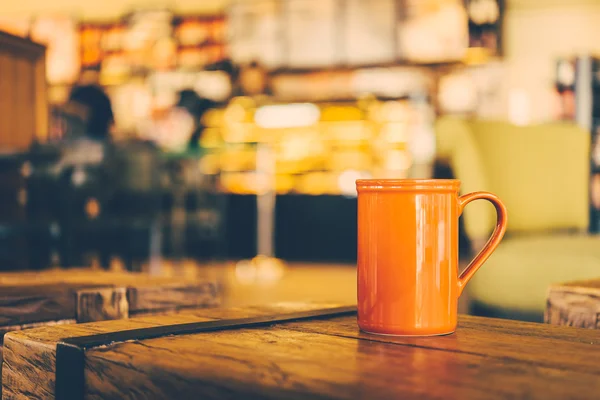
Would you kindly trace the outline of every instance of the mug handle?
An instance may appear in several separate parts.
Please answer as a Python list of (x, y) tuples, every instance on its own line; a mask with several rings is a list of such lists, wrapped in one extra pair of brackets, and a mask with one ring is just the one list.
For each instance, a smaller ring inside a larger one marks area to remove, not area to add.
[(488, 192), (474, 192), (459, 197), (458, 201), (459, 205), (459, 216), (461, 215), (466, 205), (475, 200), (483, 199), (492, 203), (496, 209), (497, 217), (496, 225), (490, 238), (483, 248), (469, 264), (463, 272), (458, 276), (458, 295), (461, 295), (466, 285), (476, 272), (490, 256), (499, 244), (505, 233), (507, 226), (507, 211), (505, 206), (497, 196)]

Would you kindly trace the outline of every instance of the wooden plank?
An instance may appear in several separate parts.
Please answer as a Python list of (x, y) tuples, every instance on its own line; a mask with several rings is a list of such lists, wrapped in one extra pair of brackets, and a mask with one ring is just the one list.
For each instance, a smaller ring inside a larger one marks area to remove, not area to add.
[(314, 333), (319, 333), (354, 339), (366, 339), (372, 341), (453, 352), (467, 353), (489, 358), (505, 359), (557, 369), (565, 368), (574, 371), (600, 373), (600, 365), (597, 360), (600, 356), (600, 335), (596, 332), (564, 327), (552, 327), (542, 324), (496, 319), (486, 319), (470, 316), (460, 316), (457, 334), (433, 337), (399, 337), (367, 334), (360, 332), (355, 321), (347, 319), (339, 320), (313, 321), (309, 324), (288, 324), (285, 328)]
[(115, 285), (116, 283), (126, 286), (143, 286), (175, 284), (202, 282), (209, 281), (214, 282), (216, 279), (202, 279), (194, 280), (156, 276), (140, 273), (103, 271), (82, 268), (73, 270), (54, 269), (46, 271), (36, 272), (9, 272), (0, 274), (0, 292), (4, 287), (11, 286), (27, 286), (35, 284), (39, 284), (68, 283), (72, 284), (81, 283), (87, 284), (92, 283), (100, 285)]
[(31, 61), (23, 57), (19, 57), (15, 59), (16, 90), (13, 99), (15, 109), (15, 113), (11, 116), (14, 120), (15, 131), (11, 133), (11, 147), (20, 151), (26, 151), (31, 144), (35, 133), (35, 117), (34, 82), (35, 78), (34, 73), (34, 66)]
[(35, 116), (35, 129), (34, 133), (39, 141), (47, 141), (50, 123), (47, 85), (46, 74), (46, 56), (45, 50), (36, 60), (34, 66), (34, 94)]
[(553, 285), (553, 287), (558, 287), (571, 288), (576, 291), (586, 293), (584, 292), (593, 293), (597, 293), (600, 289), (600, 279), (593, 279), (589, 280), (581, 280), (577, 281), (567, 282), (557, 285)]
[(126, 272), (107, 271), (84, 268), (64, 269), (57, 268), (49, 270), (37, 271), (9, 272), (0, 273), (0, 286), (7, 285), (13, 286), (18, 285), (25, 286), (34, 283), (89, 283), (92, 276), (95, 283), (102, 283), (100, 284), (113, 283), (116, 278), (119, 282), (128, 283), (137, 283), (141, 284), (145, 283), (168, 282), (181, 282), (181, 279), (153, 276), (145, 274)]
[(335, 305), (327, 304), (282, 303), (264, 307), (260, 306), (244, 308), (186, 310), (177, 314), (154, 316), (138, 317), (127, 320), (122, 320), (99, 322), (75, 325), (67, 325), (51, 328), (45, 327), (17, 332), (11, 332), (5, 336), (4, 347), (4, 364), (2, 370), (2, 388), (3, 399), (48, 398), (54, 398), (56, 343), (63, 338), (86, 336), (91, 334), (117, 332), (123, 330), (205, 321), (226, 318), (241, 318), (251, 316), (285, 312), (291, 310), (308, 310)]
[(343, 315), (356, 315), (356, 306), (348, 306), (344, 307), (328, 308), (323, 309), (236, 319), (229, 319), (218, 321), (209, 321), (139, 329), (74, 338), (66, 338), (57, 343), (56, 354), (55, 394), (57, 399), (68, 400), (84, 399), (86, 391), (84, 371), (86, 364), (85, 354), (91, 350), (98, 349), (118, 343), (126, 343), (131, 341), (144, 342), (150, 339), (177, 336), (189, 336), (201, 333), (212, 333), (227, 330), (238, 331), (242, 329), (268, 327), (278, 324), (295, 321), (305, 321), (317, 318), (330, 318)]
[(121, 330), (186, 323), (223, 319), (243, 318), (262, 315), (312, 310), (327, 307), (339, 307), (338, 303), (323, 303), (285, 302), (266, 305), (260, 305), (240, 308), (234, 307), (224, 309), (218, 308), (185, 309), (177, 313), (168, 312), (152, 315), (138, 316), (126, 320), (114, 321), (103, 321), (81, 324), (60, 324), (60, 326), (48, 326), (44, 325), (32, 326), (37, 329), (15, 332), (18, 337), (42, 343), (51, 344), (68, 337), (77, 337), (100, 333), (117, 332)]
[(37, 43), (30, 40), (26, 39), (0, 31), (0, 49), (11, 53), (12, 54), (31, 59), (37, 59), (45, 53), (45, 46)]
[(23, 150), (29, 145), (37, 129), (41, 129), (41, 133), (47, 133), (48, 127), (48, 105), (46, 93), (45, 60), (45, 47), (28, 40), (1, 32), (0, 33), (0, 94), (0, 147)]
[[(430, 338), (399, 338), (359, 333), (354, 317), (279, 325), (268, 328), (246, 329), (124, 342), (87, 350), (85, 366), (86, 398), (296, 398), (437, 398), (536, 399), (593, 398), (600, 390), (600, 337), (600, 331), (461, 316), (457, 332), (452, 335)], [(218, 318), (244, 317), (293, 309), (309, 309), (323, 305), (292, 304), (273, 309), (259, 307), (233, 310), (207, 309), (174, 315), (49, 328), (41, 328), (8, 334), (5, 340), (5, 362), (3, 370), (4, 399), (53, 398), (56, 342), (64, 338), (167, 324), (203, 321)]]
[[(41, 272), (0, 273), (0, 346), (6, 332), (25, 329), (40, 325), (50, 325), (67, 322), (83, 322), (127, 318), (131, 314), (138, 315), (170, 312), (187, 307), (205, 307), (218, 305), (220, 301), (219, 289), (215, 279), (207, 279), (194, 281), (170, 278), (148, 276), (144, 274), (109, 272), (84, 269), (62, 270), (57, 269)], [(134, 299), (134, 309), (130, 310), (128, 298)]]
[(77, 290), (77, 321), (81, 323), (99, 321), (122, 319), (129, 317), (129, 305), (127, 299), (127, 289), (122, 286), (117, 288), (108, 288), (81, 290)]
[(9, 133), (11, 129), (11, 119), (7, 117), (9, 111), (11, 106), (12, 85), (11, 81), (13, 73), (12, 65), (12, 61), (9, 55), (5, 51), (0, 51), (0, 93), (3, 93), (0, 96), (0, 148), (5, 148), (10, 146), (9, 142), (10, 138)]
[(35, 328), (44, 327), (49, 327), (59, 325), (75, 324), (78, 322), (74, 319), (67, 319), (69, 320), (64, 320), (41, 322), (37, 323), (25, 324), (21, 325), (7, 326), (0, 327), (0, 349), (3, 344), (4, 335), (9, 332), (26, 330)]
[[(216, 306), (220, 300), (218, 283), (214, 280), (203, 280), (193, 281), (171, 278), (155, 277), (144, 274), (95, 271), (87, 269), (67, 271), (56, 270), (34, 274), (30, 273), (10, 273), (0, 274), (0, 326), (10, 326), (50, 321), (81, 318), (81, 322), (91, 321), (93, 317), (113, 319), (119, 315), (140, 314), (172, 310), (188, 307)], [(108, 306), (107, 300), (119, 295), (113, 290), (120, 287), (126, 287), (126, 301), (133, 301), (125, 312), (123, 303), (114, 303), (112, 309), (102, 309)], [(84, 299), (77, 303), (79, 291), (87, 291)], [(96, 308), (87, 310), (81, 309), (83, 305)], [(95, 296), (90, 290), (97, 289)]]
[[(35, 328), (42, 326), (51, 326), (67, 324), (74, 324), (77, 322), (74, 320), (63, 320), (59, 321), (55, 321), (22, 325), (0, 327), (0, 383), (1, 381), (2, 372), (3, 356), (3, 345), (4, 335), (9, 332)], [(2, 389), (0, 385), (0, 398), (2, 394)]]
[(217, 286), (212, 282), (190, 283), (167, 283), (159, 285), (147, 283), (128, 288), (127, 293), (127, 298), (131, 314), (137, 314), (152, 311), (177, 309), (187, 307), (197, 307), (205, 305), (215, 305), (218, 299)]
[(76, 318), (76, 294), (78, 290), (102, 286), (97, 284), (72, 284), (67, 282), (60, 284), (43, 284), (24, 286), (8, 286), (0, 287), (0, 326), (18, 325), (48, 321), (53, 321)]
[(549, 290), (544, 318), (544, 322), (555, 325), (562, 325), (593, 329), (600, 329), (600, 279), (594, 280), (570, 282), (558, 285), (553, 285)]
[(180, 336), (119, 344), (91, 351), (86, 357), (86, 399), (118, 398), (128, 393), (131, 399), (150, 395), (155, 398), (259, 398), (314, 399), (401, 398), (406, 399), (475, 398), (498, 399), (531, 398), (547, 399), (588, 398), (600, 389), (600, 375), (554, 368), (499, 358), (490, 358), (468, 353), (444, 351), (313, 333), (301, 332), (278, 327), (269, 329), (253, 329), (189, 336)]
[(12, 147), (12, 133), (16, 129), (14, 99), (16, 91), (15, 61), (10, 54), (0, 50), (0, 63), (1, 67), (0, 74), (0, 93), (3, 93), (0, 97), (0, 126), (0, 148), (9, 149)]
[(65, 282), (70, 283), (89, 283), (91, 275), (93, 276), (97, 283), (111, 283), (110, 279), (128, 279), (131, 273), (111, 272), (86, 268), (62, 269), (56, 268), (42, 271), (18, 271), (4, 272), (0, 273), (0, 288), (7, 286), (26, 286), (34, 284), (42, 284), (61, 283)]

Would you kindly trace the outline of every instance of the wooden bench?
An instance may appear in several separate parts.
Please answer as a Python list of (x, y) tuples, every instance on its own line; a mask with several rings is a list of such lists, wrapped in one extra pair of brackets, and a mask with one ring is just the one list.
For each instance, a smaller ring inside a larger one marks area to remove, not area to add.
[(125, 318), (135, 315), (169, 310), (186, 307), (212, 306), (218, 303), (218, 283), (212, 280), (193, 281), (171, 278), (150, 276), (146, 274), (123, 272), (110, 272), (86, 269), (76, 269), (66, 270), (57, 269), (41, 272), (14, 272), (0, 274), (0, 331), (24, 325), (66, 322), (86, 322)]
[(555, 325), (562, 325), (592, 329), (600, 329), (600, 278), (595, 280), (579, 281), (565, 283), (551, 286), (549, 290), (544, 320), (547, 323)]
[(8, 332), (36, 327), (128, 318), (132, 316), (163, 313), (188, 308), (218, 306), (221, 300), (220, 287), (217, 281), (208, 279), (195, 281), (151, 276), (139, 273), (113, 272), (85, 269), (74, 269), (64, 270), (56, 269), (40, 272), (9, 272), (0, 274), (0, 362), (3, 354), (2, 347), (4, 335)]
[(447, 336), (414, 338), (368, 335), (358, 331), (354, 307), (339, 307), (335, 305), (293, 303), (269, 306), (231, 309), (202, 309), (166, 316), (155, 316), (77, 325), (46, 327), (6, 334), (3, 376), (3, 399), (98, 399), (102, 398), (213, 399), (229, 398), (276, 399), (431, 399), (437, 398), (536, 399), (597, 398), (600, 387), (600, 331), (466, 316), (460, 318), (457, 333)]

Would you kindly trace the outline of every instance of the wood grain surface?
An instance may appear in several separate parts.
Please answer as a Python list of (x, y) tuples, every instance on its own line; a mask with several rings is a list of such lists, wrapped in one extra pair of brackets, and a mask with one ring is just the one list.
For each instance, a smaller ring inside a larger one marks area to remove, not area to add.
[[(339, 318), (282, 324), (269, 327), (167, 337), (114, 344), (87, 350), (85, 367), (86, 399), (115, 399), (180, 398), (225, 399), (229, 398), (392, 399), (598, 399), (600, 391), (600, 331), (475, 317), (461, 317), (456, 334), (426, 338), (402, 338), (364, 334), (359, 331), (354, 317)], [(168, 316), (157, 316), (70, 326), (46, 327), (8, 334), (5, 339), (5, 362), (3, 370), (3, 399), (53, 398), (54, 368), (56, 341), (69, 337), (159, 325), (215, 319), (244, 317), (316, 307), (322, 308), (323, 304), (288, 304), (269, 308), (205, 309)]]
[[(0, 274), (0, 326), (13, 326), (50, 321), (68, 320), (81, 318), (81, 322), (91, 321), (95, 318), (113, 319), (122, 315), (172, 310), (184, 307), (215, 306), (220, 300), (218, 291), (219, 286), (216, 280), (190, 280), (186, 279), (150, 276), (146, 274), (79, 269), (65, 270), (56, 269), (35, 273), (29, 272)], [(126, 300), (133, 302), (127, 305), (128, 310), (126, 314), (121, 298), (123, 287), (126, 291)], [(110, 300), (120, 302), (109, 305)], [(92, 309), (83, 309), (82, 307), (95, 307)], [(79, 297), (79, 292), (86, 294)]]
[(108, 321), (73, 325), (65, 325), (53, 328), (44, 326), (36, 329), (10, 333), (5, 336), (4, 351), (4, 359), (2, 371), (2, 399), (41, 399), (54, 398), (56, 344), (59, 340), (69, 337), (77, 337), (100, 333), (115, 332), (131, 329), (204, 321), (227, 318), (239, 318), (301, 310), (307, 310), (336, 305), (323, 303), (316, 304), (294, 303), (281, 303), (275, 305), (238, 308), (218, 309), (209, 308), (192, 310), (184, 310), (176, 314), (156, 315), (132, 318), (127, 320)]
[(77, 291), (76, 304), (77, 309), (76, 320), (80, 323), (109, 320), (123, 319), (129, 317), (129, 304), (127, 298), (127, 288), (103, 288), (83, 290)]
[(553, 285), (549, 290), (544, 318), (544, 322), (555, 325), (562, 325), (592, 329), (600, 329), (600, 279), (595, 280), (571, 282), (558, 285)]
[[(131, 315), (161, 314), (189, 307), (206, 307), (218, 305), (221, 300), (218, 281), (211, 278), (188, 279), (150, 276), (146, 274), (85, 269), (53, 269), (48, 271), (0, 273), (0, 347), (6, 333), (40, 326), (127, 318)], [(0, 364), (2, 361), (2, 352), (0, 352)]]
[(94, 283), (33, 283), (29, 285), (0, 285), (0, 326), (19, 325), (47, 321), (53, 321), (76, 318), (76, 294), (78, 290), (89, 289), (102, 286)]
[[(1, 382), (3, 359), (3, 345), (4, 335), (9, 332), (18, 331), (35, 328), (43, 326), (52, 326), (68, 324), (74, 324), (78, 321), (74, 320), (58, 320), (60, 321), (55, 321), (39, 323), (35, 323), (22, 325), (10, 326), (6, 326), (0, 327), (0, 384)], [(0, 397), (2, 394), (2, 389), (0, 385)]]
[(218, 288), (215, 282), (170, 282), (169, 281), (159, 284), (152, 282), (147, 282), (127, 288), (127, 297), (130, 315), (132, 315), (160, 310), (167, 310), (178, 309), (188, 307), (197, 307), (211, 305), (217, 305), (219, 299)]
[(0, 91), (1, 95), (0, 103), (0, 146), (6, 149), (26, 151), (35, 137), (42, 140), (46, 138), (48, 131), (48, 100), (45, 72), (45, 47), (32, 41), (0, 32), (0, 83)]

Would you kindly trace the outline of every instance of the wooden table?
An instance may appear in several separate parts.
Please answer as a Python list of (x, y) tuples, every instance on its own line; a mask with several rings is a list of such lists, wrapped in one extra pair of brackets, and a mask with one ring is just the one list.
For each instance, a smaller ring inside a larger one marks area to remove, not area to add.
[(157, 277), (139, 273), (113, 272), (84, 268), (80, 269), (55, 269), (38, 272), (12, 272), (0, 273), (0, 333), (36, 324), (86, 322), (125, 318), (138, 314), (161, 312), (187, 307), (214, 306), (219, 304), (218, 281), (214, 279), (200, 279), (188, 280), (179, 278)]
[(3, 356), (3, 338), (6, 332), (27, 329), (33, 327), (127, 318), (131, 316), (172, 312), (184, 308), (191, 308), (215, 306), (220, 304), (219, 282), (213, 278), (187, 279), (149, 276), (145, 274), (121, 272), (111, 272), (88, 269), (54, 269), (41, 272), (12, 272), (0, 273), (0, 363)]
[(591, 280), (570, 282), (551, 286), (549, 291), (544, 320), (547, 323), (555, 325), (563, 325), (593, 329), (600, 329), (600, 278)]
[[(215, 280), (220, 283), (222, 294), (222, 305), (226, 307), (236, 307), (285, 302), (312, 302), (350, 304), (356, 302), (356, 265), (350, 264), (315, 263), (282, 261), (271, 268), (262, 268), (254, 262), (238, 262), (234, 261), (202, 263), (192, 260), (185, 260), (178, 262), (163, 260), (161, 264), (160, 275), (164, 277), (195, 280)], [(149, 267), (143, 266), (144, 271)]]
[[(270, 306), (227, 309), (203, 309), (171, 316), (135, 318), (128, 321), (110, 321), (78, 325), (49, 327), (10, 333), (5, 337), (5, 362), (3, 372), (3, 399), (59, 398), (64, 399), (144, 399), (149, 398), (182, 399), (223, 399), (227, 398), (282, 399), (599, 399), (600, 392), (600, 331), (464, 316), (460, 318), (458, 331), (453, 335), (424, 338), (402, 338), (364, 334), (358, 330), (353, 307), (330, 309), (336, 305), (290, 303)], [(244, 327), (236, 326), (240, 321), (236, 318), (259, 317), (276, 316), (276, 321), (246, 319)], [(325, 308), (326, 315), (305, 315)], [(229, 325), (225, 328), (213, 325), (222, 319)]]
[[(261, 304), (271, 304), (277, 302), (315, 302), (350, 304), (356, 302), (357, 295), (356, 276), (356, 264), (317, 263), (299, 262), (283, 262), (280, 271), (272, 272), (258, 270), (250, 276), (239, 273), (239, 262), (200, 263), (192, 260), (188, 260), (178, 263), (163, 259), (160, 272), (162, 276), (174, 278), (197, 280), (216, 280), (221, 283), (222, 297), (222, 306), (229, 307), (249, 306)], [(468, 313), (469, 307), (469, 294), (465, 290), (459, 300), (459, 313)], [(466, 263), (461, 263), (461, 269), (466, 267)]]

